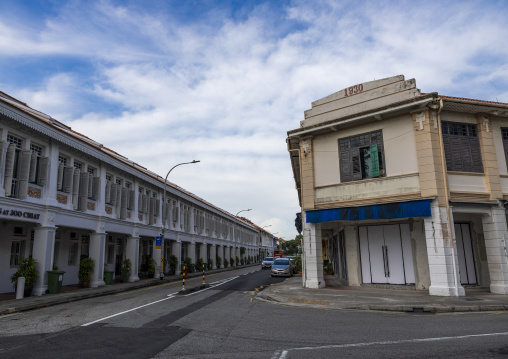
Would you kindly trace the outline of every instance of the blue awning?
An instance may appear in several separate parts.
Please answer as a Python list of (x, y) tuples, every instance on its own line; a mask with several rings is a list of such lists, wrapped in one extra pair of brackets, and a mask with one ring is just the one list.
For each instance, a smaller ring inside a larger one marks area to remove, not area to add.
[(334, 221), (350, 221), (367, 220), (390, 219), (418, 217), (426, 217), (431, 216), (430, 200), (418, 200), (414, 201), (357, 207), (338, 208), (309, 211), (306, 212), (306, 223), (318, 223)]

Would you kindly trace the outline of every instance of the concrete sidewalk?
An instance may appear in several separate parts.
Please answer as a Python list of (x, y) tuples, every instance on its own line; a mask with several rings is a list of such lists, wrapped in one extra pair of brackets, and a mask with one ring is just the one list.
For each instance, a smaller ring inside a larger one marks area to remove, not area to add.
[(287, 279), (283, 282), (269, 286), (256, 295), (256, 299), (276, 302), (286, 305), (336, 309), (389, 311), (406, 312), (427, 312), (432, 313), (455, 312), (490, 311), (501, 311), (508, 310), (508, 295), (492, 294), (485, 288), (466, 288), (466, 297), (447, 297), (429, 296), (428, 291), (384, 289), (379, 287), (350, 287), (344, 286), (332, 276), (325, 276), (326, 288), (320, 289), (312, 289), (302, 288), (302, 278), (296, 276)]

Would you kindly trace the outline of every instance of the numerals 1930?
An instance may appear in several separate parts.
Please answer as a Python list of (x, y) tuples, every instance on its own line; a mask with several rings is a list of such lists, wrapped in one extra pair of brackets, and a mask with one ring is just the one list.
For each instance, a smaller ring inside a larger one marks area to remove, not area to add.
[(351, 96), (352, 95), (357, 94), (363, 91), (363, 85), (361, 84), (357, 85), (355, 85), (345, 89), (345, 97)]

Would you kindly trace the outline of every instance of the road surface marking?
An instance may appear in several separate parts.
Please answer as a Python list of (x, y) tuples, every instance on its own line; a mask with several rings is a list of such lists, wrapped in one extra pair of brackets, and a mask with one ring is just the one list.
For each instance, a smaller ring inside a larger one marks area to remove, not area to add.
[[(287, 349), (282, 351), (276, 351), (272, 357), (272, 359), (285, 359), (290, 351), (299, 350), (305, 350), (328, 349), (341, 348), (358, 347), (380, 345), (402, 344), (409, 343), (415, 343), (428, 342), (449, 340), (464, 339), (472, 338), (477, 337), (500, 336), (507, 336), (508, 332), (502, 332), (498, 333), (474, 334), (468, 335), (449, 337), (438, 337), (432, 338), (414, 339), (394, 341), (385, 341), (377, 342), (359, 343), (345, 344), (335, 345), (331, 345), (312, 347), (307, 347), (295, 348)], [(276, 356), (279, 354), (280, 352), (280, 356)]]
[(95, 323), (112, 318), (138, 309), (155, 304), (172, 298), (178, 293), (173, 293), (175, 294), (171, 294), (166, 298), (149, 303), (146, 304), (129, 310), (125, 311), (106, 317), (97, 320), (81, 325), (82, 326), (88, 326)]

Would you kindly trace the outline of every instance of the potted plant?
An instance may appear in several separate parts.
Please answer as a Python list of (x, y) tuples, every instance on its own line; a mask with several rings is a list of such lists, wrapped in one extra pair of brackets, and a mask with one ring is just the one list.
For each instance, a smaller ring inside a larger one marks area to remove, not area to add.
[(58, 266), (54, 263), (51, 271), (47, 271), (48, 275), (48, 291), (51, 295), (52, 294), (60, 293), (61, 291), (62, 284), (64, 271), (59, 270)]
[(195, 271), (195, 267), (190, 257), (186, 257), (184, 260), (184, 264), (187, 269), (188, 269), (188, 273), (193, 273)]
[(39, 277), (38, 272), (36, 267), (37, 261), (31, 257), (26, 258), (20, 258), (17, 271), (11, 276), (11, 281), (15, 290), (17, 285), (17, 281), (19, 277), (25, 277), (25, 296), (30, 296), (33, 286)]
[(87, 288), (91, 279), (91, 276), (94, 270), (94, 266), (95, 262), (93, 258), (89, 257), (85, 257), (80, 260), (80, 265), (78, 275), (78, 277), (80, 281), (83, 288)]
[(177, 272), (176, 271), (178, 264), (178, 258), (174, 255), (173, 254), (169, 256), (168, 261), (169, 266), (171, 274), (170, 272), (170, 274), (173, 275)]
[(229, 262), (231, 267), (233, 267), (235, 264), (235, 259), (234, 258), (230, 258), (230, 262)]
[(208, 262), (207, 263), (207, 270), (212, 270), (213, 268), (213, 262), (211, 258), (210, 258)]
[(131, 269), (131, 263), (130, 259), (127, 258), (122, 261), (121, 274), (122, 282), (127, 283)]
[(104, 281), (106, 285), (112, 285), (113, 283), (114, 271), (112, 271), (108, 269), (108, 266), (105, 262), (104, 267)]
[(201, 271), (203, 270), (203, 266), (204, 262), (203, 263), (203, 258), (200, 257), (196, 262), (196, 271)]
[(152, 258), (149, 258), (147, 264), (147, 274), (149, 278), (153, 278), (155, 274), (156, 261)]
[(329, 274), (329, 275), (333, 275), (334, 274), (333, 267), (332, 263), (330, 262), (328, 262), (325, 267), (325, 272)]
[(302, 261), (301, 256), (297, 256), (295, 257), (296, 271), (301, 274), (299, 275), (302, 276)]

